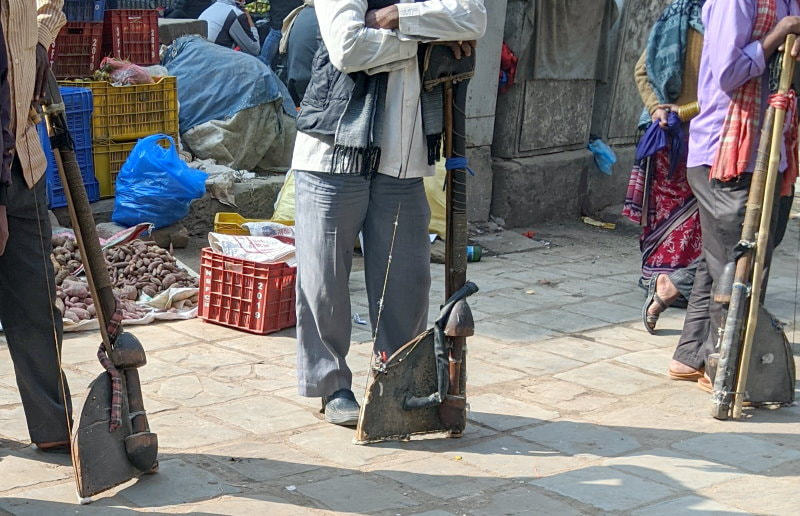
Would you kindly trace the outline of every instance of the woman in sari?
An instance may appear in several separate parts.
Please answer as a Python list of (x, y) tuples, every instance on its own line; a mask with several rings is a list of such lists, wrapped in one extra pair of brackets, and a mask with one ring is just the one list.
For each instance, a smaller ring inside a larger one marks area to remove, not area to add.
[(686, 159), (689, 119), (697, 113), (697, 84), (703, 37), (701, 10), (705, 0), (675, 0), (664, 11), (652, 29), (647, 46), (636, 67), (635, 80), (645, 106), (639, 128), (646, 131), (637, 148), (636, 163), (632, 172), (623, 214), (643, 227), (640, 242), (642, 257), (642, 275), (639, 283), (648, 290), (642, 313), (643, 322), (648, 332), (654, 332), (659, 315), (670, 306), (681, 305), (685, 307), (693, 286), (696, 267), (702, 251), (701, 231), (697, 203), (686, 179)]

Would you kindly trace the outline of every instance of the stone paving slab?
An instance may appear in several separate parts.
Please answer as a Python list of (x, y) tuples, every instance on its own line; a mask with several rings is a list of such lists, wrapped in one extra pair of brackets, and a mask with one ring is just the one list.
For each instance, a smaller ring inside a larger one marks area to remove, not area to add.
[(595, 506), (605, 511), (624, 511), (673, 495), (676, 491), (665, 485), (650, 481), (609, 468), (593, 466), (534, 481), (533, 484), (577, 500), (583, 503)]
[(563, 310), (546, 310), (540, 312), (528, 313), (518, 316), (517, 319), (526, 323), (542, 326), (546, 328), (562, 332), (579, 331), (593, 329), (608, 325), (608, 322), (591, 316), (575, 313), (571, 314), (567, 313)]
[(204, 499), (210, 499), (240, 491), (227, 483), (206, 469), (202, 469), (178, 459), (171, 459), (160, 462), (158, 474), (145, 476), (121, 493), (123, 497), (140, 507), (157, 507), (188, 503)]
[(170, 512), (182, 514), (190, 514), (200, 516), (237, 516), (244, 515), (295, 516), (320, 515), (322, 511), (304, 508), (292, 499), (291, 493), (287, 492), (286, 499), (267, 495), (226, 496), (202, 503), (164, 508)]
[(783, 515), (796, 514), (798, 505), (798, 474), (796, 469), (789, 477), (774, 477), (768, 474), (764, 475), (752, 475), (721, 484), (709, 487), (698, 491), (698, 494), (717, 503), (732, 506), (744, 511), (754, 514), (766, 514)]
[(722, 463), (738, 467), (750, 472), (761, 472), (775, 467), (785, 462), (800, 459), (800, 451), (774, 445), (774, 444), (747, 436), (730, 434), (718, 434), (716, 435), (703, 435), (677, 443), (673, 447), (679, 450)]
[(462, 460), (455, 460), (459, 457), (450, 458), (435, 457), (407, 463), (395, 464), (391, 469), (371, 471), (433, 497), (444, 500), (472, 495), (478, 492), (490, 493), (498, 490), (501, 486), (508, 485), (509, 481), (484, 472), (466, 463)]
[(318, 461), (283, 443), (266, 443), (262, 441), (248, 441), (235, 443), (208, 451), (207, 456), (224, 466), (258, 482), (276, 480), (319, 469)]
[(665, 380), (630, 369), (605, 361), (600, 363), (591, 364), (583, 367), (555, 375), (555, 377), (566, 381), (571, 381), (590, 388), (616, 395), (624, 396), (638, 393), (646, 389), (650, 389), (664, 384)]
[(747, 512), (728, 506), (697, 496), (688, 496), (660, 503), (632, 512), (633, 516), (671, 516), (688, 513), (697, 514), (702, 514), (708, 516), (726, 516), (734, 514), (749, 514)]
[(618, 431), (586, 424), (566, 421), (557, 421), (530, 429), (515, 432), (514, 435), (541, 444), (570, 456), (583, 455), (591, 457), (613, 457), (640, 447), (639, 443), (630, 436)]
[(562, 516), (570, 516), (584, 514), (566, 503), (543, 494), (540, 489), (529, 486), (517, 487), (510, 490), (495, 494), (490, 503), (478, 509), (474, 509), (471, 513), (477, 516), (495, 516), (499, 515), (510, 516), (516, 516), (550, 514)]
[(34, 451), (31, 446), (13, 455), (8, 455), (0, 458), (0, 466), (4, 472), (0, 479), (0, 492), (27, 487), (41, 483), (45, 483), (63, 480), (70, 477), (71, 472), (66, 466), (70, 463), (66, 461), (59, 465), (48, 463), (44, 454)]
[[(534, 348), (529, 345), (518, 345), (516, 346), (509, 346), (492, 354), (489, 360), (493, 363), (505, 364), (507, 368), (521, 371), (527, 377), (547, 376), (579, 367), (584, 363), (560, 355)], [(520, 378), (515, 372), (503, 375), (509, 379)]]
[[(0, 336), (0, 514), (49, 515), (101, 514), (298, 515), (356, 514), (448, 516), (534, 514), (795, 514), (800, 473), (800, 405), (771, 411), (748, 409), (744, 421), (718, 422), (709, 416), (709, 396), (690, 382), (670, 382), (665, 375), (683, 320), (683, 310), (669, 309), (660, 318), (655, 336), (645, 332), (639, 319), (644, 292), (639, 288), (636, 232), (603, 232), (577, 223), (561, 238), (542, 236), (555, 242), (551, 248), (517, 252), (470, 264), (470, 277), (483, 288), (473, 299), (478, 335), (468, 340), (468, 426), (462, 439), (445, 439), (441, 434), (370, 446), (352, 445), (353, 430), (326, 425), (319, 411), (319, 399), (297, 397), (294, 328), (262, 337), (195, 320), (133, 328), (148, 350), (148, 365), (142, 368), (143, 389), (152, 429), (160, 435), (162, 471), (111, 490), (88, 506), (77, 506), (69, 462), (43, 455), (28, 445), (28, 434), (6, 346)], [(68, 334), (63, 359), (77, 406), (88, 382), (103, 372), (95, 358), (96, 334)], [(768, 303), (783, 320), (794, 316), (796, 256), (785, 249), (777, 254)], [(353, 323), (351, 362), (356, 395), (361, 396), (371, 353), (370, 328)], [(354, 310), (367, 317), (361, 258), (354, 261), (352, 296)], [(430, 316), (443, 294), (444, 266), (434, 265)], [(789, 239), (798, 237), (797, 221), (791, 222)]]
[(626, 353), (626, 350), (575, 337), (564, 337), (527, 345), (528, 349), (538, 352), (542, 352), (553, 353), (574, 360), (585, 363), (594, 363), (605, 359), (617, 357)]
[(350, 475), (315, 483), (298, 486), (297, 490), (304, 495), (317, 501), (320, 506), (336, 511), (360, 513), (367, 512), (378, 512), (393, 509), (401, 509), (419, 505), (412, 498), (385, 485), (378, 484), (373, 480), (363, 475)]
[(678, 489), (700, 489), (741, 477), (746, 473), (737, 468), (695, 457), (674, 450), (664, 449), (653, 449), (639, 452), (625, 456), (608, 459), (604, 465), (658, 482), (664, 483)]
[(533, 479), (552, 475), (580, 467), (590, 461), (584, 457), (574, 457), (563, 454), (553, 449), (511, 436), (507, 436), (481, 442), (475, 445), (446, 454), (449, 457), (461, 457), (464, 462), (504, 478)]
[[(470, 409), (468, 415), (469, 419), (476, 422), (500, 431), (504, 431), (523, 426), (540, 423), (558, 418), (560, 416), (557, 411), (551, 410), (506, 396), (490, 393), (470, 397)], [(522, 414), (526, 416), (523, 418), (518, 416)]]

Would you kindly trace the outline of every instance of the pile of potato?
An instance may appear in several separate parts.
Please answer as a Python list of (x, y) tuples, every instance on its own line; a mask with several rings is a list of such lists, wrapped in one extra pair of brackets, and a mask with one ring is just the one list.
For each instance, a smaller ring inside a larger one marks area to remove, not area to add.
[(61, 285), (64, 280), (71, 275), (82, 266), (81, 258), (77, 243), (73, 240), (64, 236), (53, 236), (53, 247), (51, 259), (55, 272), (56, 285)]
[[(198, 287), (198, 281), (177, 265), (175, 258), (166, 250), (152, 243), (135, 240), (133, 242), (104, 250), (104, 254), (116, 297), (123, 312), (124, 319), (140, 319), (151, 310), (136, 303), (142, 294), (152, 297), (172, 287)], [(95, 318), (96, 311), (86, 282), (79, 279), (73, 275), (82, 265), (80, 254), (76, 241), (66, 237), (58, 236), (53, 238), (53, 250), (51, 256), (56, 275), (57, 295), (56, 304), (64, 317), (75, 323)], [(197, 304), (192, 300), (186, 300), (181, 308), (188, 309), (193, 307)]]
[(125, 294), (121, 297), (134, 300), (139, 298), (141, 294), (153, 297), (159, 293), (171, 287), (198, 287), (198, 281), (185, 270), (178, 266), (174, 257), (166, 250), (153, 243), (147, 243), (140, 240), (136, 240), (128, 244), (104, 250), (105, 257), (108, 264), (112, 283)]
[[(64, 318), (76, 323), (96, 317), (96, 310), (86, 282), (73, 277), (64, 278), (62, 283), (57, 289), (56, 307), (61, 311)], [(125, 299), (115, 290), (120, 308), (123, 314), (123, 319), (128, 320), (140, 319), (149, 313), (150, 309), (145, 306), (138, 305), (135, 300)]]

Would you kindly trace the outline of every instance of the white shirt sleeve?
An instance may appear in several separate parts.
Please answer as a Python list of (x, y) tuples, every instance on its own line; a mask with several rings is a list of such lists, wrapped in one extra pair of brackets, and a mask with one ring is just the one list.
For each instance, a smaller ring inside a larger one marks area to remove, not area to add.
[(315, 5), (321, 36), (327, 48), (331, 62), (336, 68), (345, 73), (369, 70), (380, 66), (407, 60), (417, 54), (418, 42), (407, 40), (402, 42), (395, 31), (370, 29), (365, 26), (365, 16), (367, 9), (367, 0), (316, 0)]
[(428, 0), (423, 2), (401, 3), (396, 4), (399, 12), (399, 32), (403, 35), (421, 38), (428, 40), (449, 41), (464, 41), (480, 39), (485, 34), (487, 23), (487, 15), (483, 0)]

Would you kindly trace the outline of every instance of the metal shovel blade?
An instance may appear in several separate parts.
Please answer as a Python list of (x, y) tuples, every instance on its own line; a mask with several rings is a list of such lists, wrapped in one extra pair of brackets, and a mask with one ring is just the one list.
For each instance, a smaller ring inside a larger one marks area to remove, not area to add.
[(406, 344), (393, 354), (384, 365), (371, 371), (364, 399), (362, 404), (354, 443), (362, 444), (391, 440), (403, 440), (413, 435), (443, 432), (445, 431), (438, 414), (438, 406), (411, 410), (404, 408), (404, 401), (410, 396), (424, 397), (437, 390), (436, 356), (434, 350), (434, 334), (432, 329), (425, 332)]
[(796, 374), (792, 348), (779, 322), (762, 306), (759, 310), (758, 322), (754, 338), (753, 349), (749, 366), (745, 400), (755, 404), (791, 404), (794, 400)]
[(72, 456), (76, 474), (79, 497), (88, 498), (114, 487), (143, 474), (132, 465), (127, 456), (125, 441), (132, 432), (125, 380), (123, 374), (122, 403), (122, 425), (113, 432), (109, 432), (111, 399), (111, 381), (109, 375), (103, 372), (90, 384), (83, 401), (72, 435)]

